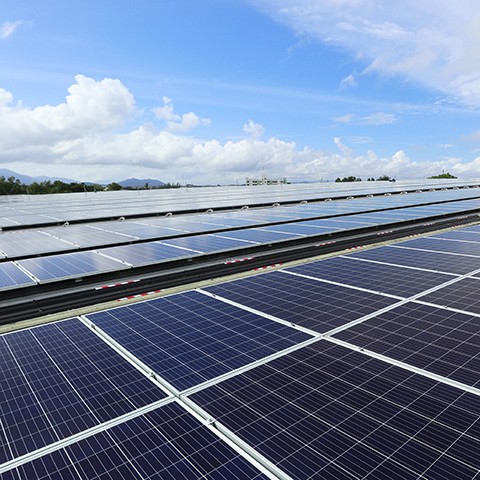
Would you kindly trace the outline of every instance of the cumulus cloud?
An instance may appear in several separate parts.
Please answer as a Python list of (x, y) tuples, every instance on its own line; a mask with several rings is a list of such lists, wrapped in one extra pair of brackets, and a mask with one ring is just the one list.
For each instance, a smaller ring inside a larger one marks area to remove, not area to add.
[(159, 120), (165, 121), (166, 123), (167, 130), (171, 132), (185, 133), (201, 125), (207, 126), (211, 124), (210, 119), (200, 118), (197, 114), (190, 112), (180, 115), (175, 113), (173, 103), (171, 99), (167, 97), (163, 97), (163, 106), (159, 107), (153, 109), (153, 112)]
[(6, 39), (12, 36), (20, 25), (22, 25), (23, 22), (20, 20), (13, 22), (3, 22), (0, 26), (0, 39)]
[(243, 129), (244, 133), (253, 138), (259, 138), (263, 136), (265, 130), (263, 126), (260, 124), (256, 123), (249, 119), (248, 123), (244, 124)]
[[(189, 124), (188, 114), (178, 116), (174, 111), (172, 100), (165, 98), (155, 114), (166, 124), (161, 129), (143, 119), (128, 88), (118, 80), (111, 79), (95, 80), (78, 74), (64, 101), (57, 105), (45, 105), (29, 108), (14, 102), (14, 94), (0, 88), (0, 163), (21, 173), (59, 175), (81, 180), (120, 180), (129, 176), (152, 176), (167, 181), (188, 181), (196, 184), (217, 183), (225, 180), (243, 182), (246, 176), (258, 176), (261, 171), (276, 177), (286, 176), (290, 181), (330, 179), (340, 176), (351, 175), (369, 177), (385, 174), (399, 178), (418, 178), (444, 171), (463, 175), (474, 174), (479, 170), (480, 158), (468, 163), (460, 159), (450, 158), (428, 163), (415, 162), (401, 149), (389, 156), (380, 157), (373, 151), (358, 155), (340, 136), (333, 139), (332, 151), (322, 151), (306, 147), (300, 148), (294, 141), (287, 141), (274, 137), (263, 139), (264, 127), (251, 120), (242, 127), (248, 138), (223, 143), (213, 139), (199, 139), (171, 128), (170, 121), (178, 126)], [(354, 144), (368, 142), (368, 137), (352, 137), (349, 141)], [(190, 121), (194, 124), (198, 121), (192, 116)]]
[(478, 27), (478, 0), (463, 0), (459, 2), (433, 2), (429, 0), (404, 0), (398, 3), (387, 0), (324, 0), (320, 1), (302, 0), (255, 0), (255, 5), (259, 5), (275, 18), (294, 29), (300, 36), (307, 37), (344, 48), (352, 53), (352, 57), (367, 64), (366, 71), (374, 71), (390, 75), (400, 75), (430, 87), (469, 105), (480, 106), (480, 51), (477, 47), (480, 40), (480, 31)]

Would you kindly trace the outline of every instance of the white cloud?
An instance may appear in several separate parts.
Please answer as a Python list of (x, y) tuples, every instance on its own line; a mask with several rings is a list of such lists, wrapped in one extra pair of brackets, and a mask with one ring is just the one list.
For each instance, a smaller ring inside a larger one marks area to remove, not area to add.
[(175, 113), (173, 103), (171, 99), (167, 97), (163, 97), (164, 106), (157, 107), (152, 110), (158, 119), (166, 122), (166, 126), (168, 131), (172, 132), (185, 133), (201, 125), (207, 126), (211, 124), (210, 119), (200, 118), (197, 114), (190, 112), (180, 115)]
[(12, 36), (20, 25), (24, 22), (20, 21), (10, 22), (5, 22), (1, 24), (0, 25), (0, 39), (6, 39)]
[[(262, 140), (263, 126), (250, 121), (242, 127), (249, 138), (224, 143), (211, 139), (200, 139), (186, 135), (181, 129), (174, 131), (168, 122), (187, 129), (198, 122), (196, 114), (175, 115), (171, 100), (166, 98), (163, 106), (156, 110), (157, 117), (165, 122), (163, 130), (142, 121), (141, 113), (136, 109), (134, 97), (119, 80), (105, 79), (97, 81), (78, 74), (63, 103), (27, 108), (20, 103), (14, 104), (14, 95), (0, 88), (0, 164), (20, 173), (55, 175), (88, 181), (119, 180), (133, 176), (200, 184), (244, 181), (245, 176), (258, 176), (262, 170), (270, 176), (281, 177), (286, 176), (290, 181), (330, 179), (340, 176), (351, 175), (367, 177), (385, 174), (399, 178), (419, 178), (445, 171), (455, 174), (479, 176), (480, 158), (468, 163), (452, 157), (429, 163), (413, 162), (402, 149), (390, 156), (379, 157), (373, 150), (359, 156), (339, 137), (332, 139), (337, 148), (330, 152), (298, 147), (295, 142), (288, 142), (275, 137)], [(366, 142), (368, 138), (354, 137), (349, 140), (355, 144)], [(138, 121), (130, 128), (128, 120)]]
[(342, 116), (334, 118), (334, 122), (338, 123), (349, 124), (364, 126), (373, 126), (386, 125), (391, 124), (396, 122), (397, 120), (396, 116), (393, 114), (381, 112), (375, 112), (369, 115), (361, 117), (353, 114), (346, 114)]
[(262, 137), (264, 133), (265, 129), (264, 128), (261, 124), (256, 123), (251, 120), (249, 120), (247, 124), (244, 124), (243, 128), (243, 132), (249, 136), (256, 139)]
[(345, 89), (352, 88), (356, 87), (358, 84), (355, 78), (352, 74), (351, 74), (341, 80), (339, 87), (341, 90)]
[(464, 0), (458, 2), (423, 0), (404, 0), (398, 3), (387, 0), (255, 0), (254, 5), (260, 5), (273, 17), (294, 29), (298, 34), (347, 49), (355, 59), (360, 59), (368, 64), (366, 71), (376, 71), (390, 75), (401, 75), (474, 106), (480, 106), (480, 50), (478, 46), (480, 39), (480, 30), (478, 26), (478, 0)]

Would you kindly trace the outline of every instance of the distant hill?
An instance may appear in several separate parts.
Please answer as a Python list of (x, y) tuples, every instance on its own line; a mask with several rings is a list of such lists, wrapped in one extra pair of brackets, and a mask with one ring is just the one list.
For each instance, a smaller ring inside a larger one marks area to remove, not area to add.
[(56, 177), (40, 176), (34, 177), (17, 173), (17, 172), (4, 168), (0, 168), (0, 176), (6, 177), (6, 179), (13, 176), (17, 179), (22, 183), (26, 185), (30, 185), (35, 182), (39, 183), (41, 182), (50, 180), (51, 181), (59, 180), (66, 183), (78, 182), (75, 180), (60, 177)]
[(147, 183), (149, 187), (160, 187), (165, 185), (165, 183), (161, 181), (153, 179), (142, 179), (131, 178), (124, 180), (116, 183), (118, 183), (118, 184), (125, 188), (133, 188), (140, 187), (138, 188), (144, 187)]

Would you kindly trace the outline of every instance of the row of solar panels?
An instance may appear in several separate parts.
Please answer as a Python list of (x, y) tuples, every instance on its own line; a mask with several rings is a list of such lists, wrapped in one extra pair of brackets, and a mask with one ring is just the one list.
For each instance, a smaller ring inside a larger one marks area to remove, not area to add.
[[(193, 191), (182, 189), (165, 191), (147, 191), (137, 194), (130, 192), (105, 192), (97, 195), (71, 194), (51, 196), (36, 196), (28, 197), (20, 196), (0, 198), (0, 228), (59, 223), (70, 221), (86, 221), (93, 219), (187, 211), (194, 211), (280, 203), (334, 197), (347, 197), (355, 195), (370, 195), (385, 192), (386, 196), (393, 192), (400, 192), (417, 188), (419, 184), (405, 183), (395, 186), (371, 183), (356, 187), (350, 186), (346, 188), (337, 184), (293, 185), (285, 185), (281, 187), (197, 189)], [(441, 201), (445, 199), (462, 199), (478, 197), (478, 188), (459, 188), (455, 190), (427, 191), (429, 187), (428, 183), (421, 183), (419, 192), (423, 188), (430, 201)], [(415, 204), (421, 194), (411, 193), (411, 195), (393, 196), (395, 205), (406, 206)], [(324, 206), (325, 214), (329, 214), (336, 206)], [(430, 184), (431, 187), (438, 187), (438, 184)]]
[[(46, 227), (35, 230), (19, 230), (0, 234), (0, 256), (12, 259), (53, 252), (103, 246), (152, 239), (159, 239), (185, 235), (250, 227), (282, 222), (295, 222), (329, 215), (336, 216), (348, 214), (347, 217), (324, 219), (320, 222), (312, 221), (272, 227), (271, 230), (289, 233), (300, 236), (318, 233), (318, 228), (311, 229), (306, 227), (343, 228), (352, 228), (413, 219), (474, 209), (480, 207), (480, 200), (463, 200), (442, 204), (406, 207), (399, 210), (372, 212), (367, 215), (362, 212), (399, 206), (398, 197), (390, 197), (381, 200), (374, 198), (300, 205), (280, 208), (266, 208), (244, 211), (164, 217), (152, 217), (135, 221), (118, 221), (100, 222), (88, 225), (70, 225), (62, 227)], [(412, 202), (431, 201), (430, 192), (416, 197)], [(236, 237), (242, 233), (235, 232)], [(453, 192), (440, 192), (448, 194)]]
[[(328, 234), (417, 218), (422, 218), (463, 209), (476, 208), (480, 201), (474, 200), (426, 207), (411, 207), (406, 209), (381, 212), (374, 214), (359, 214), (346, 217), (330, 219), (309, 220), (286, 224), (221, 232), (217, 234), (203, 234), (142, 243), (102, 248), (94, 250), (35, 257), (11, 261), (0, 262), (0, 290), (9, 290), (37, 284), (122, 270), (200, 256), (213, 253), (224, 252), (235, 253), (252, 246), (302, 238), (315, 235)], [(57, 252), (59, 242), (65, 249), (73, 247), (65, 238), (55, 238), (45, 235), (45, 232), (27, 232), (26, 238), (28, 242), (23, 243), (19, 240), (20, 232), (0, 235), (0, 247), (8, 256), (45, 253), (52, 247)], [(158, 235), (164, 227), (128, 222), (120, 222), (109, 226), (110, 231), (105, 230), (99, 233), (106, 234), (105, 241), (111, 235), (119, 235), (126, 232), (148, 235)], [(70, 228), (77, 230), (74, 235), (80, 234), (79, 229), (83, 230), (85, 235), (90, 226), (75, 226), (73, 227), (59, 227), (58, 237), (65, 232), (67, 238)], [(188, 222), (180, 219), (183, 227), (187, 228)], [(195, 220), (191, 223), (195, 228), (199, 222)], [(218, 228), (218, 224), (212, 224), (212, 228)], [(476, 241), (472, 234), (471, 241)], [(44, 238), (49, 240), (42, 244)]]
[(107, 478), (350, 478), (403, 479), (416, 478), (474, 479), (480, 470), (480, 300), (477, 294), (480, 284), (480, 226), (453, 231), (438, 238), (420, 238), (223, 283), (202, 289), (133, 304), (0, 336), (0, 474), (4, 479)]

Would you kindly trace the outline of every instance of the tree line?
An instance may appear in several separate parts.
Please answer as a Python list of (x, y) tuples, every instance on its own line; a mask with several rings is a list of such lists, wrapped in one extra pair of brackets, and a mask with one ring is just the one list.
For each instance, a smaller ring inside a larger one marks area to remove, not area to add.
[(150, 187), (148, 183), (141, 187), (122, 187), (119, 183), (113, 182), (107, 185), (103, 185), (92, 183), (74, 182), (68, 183), (58, 180), (48, 180), (40, 182), (34, 182), (28, 185), (23, 183), (18, 179), (12, 176), (7, 178), (0, 176), (0, 195), (7, 195), (30, 194), (34, 195), (41, 194), (71, 193), (82, 192), (110, 191), (123, 190), (140, 190), (156, 188), (180, 188), (180, 183), (167, 183), (161, 186)]

